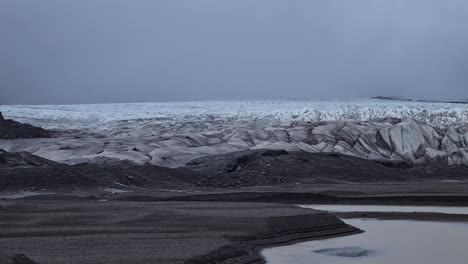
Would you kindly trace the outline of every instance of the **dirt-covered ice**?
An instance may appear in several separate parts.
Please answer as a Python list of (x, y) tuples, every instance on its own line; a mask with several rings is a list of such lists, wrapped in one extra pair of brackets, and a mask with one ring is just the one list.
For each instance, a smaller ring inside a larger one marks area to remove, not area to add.
[(51, 106), (1, 106), (0, 110), (10, 118), (55, 130), (53, 139), (43, 139), (1, 140), (0, 147), (11, 152), (26, 151), (53, 160), (70, 164), (90, 161), (100, 157), (111, 158), (174, 167), (181, 166), (195, 158), (255, 149), (283, 149), (288, 151), (335, 152), (370, 159), (403, 160), (411, 163), (434, 162), (445, 164), (468, 164), (468, 105), (436, 103), (391, 102), (378, 100), (357, 101), (353, 100), (323, 101), (290, 100), (270, 101), (197, 102)]

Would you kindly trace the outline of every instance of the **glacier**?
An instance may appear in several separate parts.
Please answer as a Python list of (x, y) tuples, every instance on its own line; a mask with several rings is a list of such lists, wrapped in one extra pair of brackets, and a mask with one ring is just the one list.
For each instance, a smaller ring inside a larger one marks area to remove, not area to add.
[(335, 152), (370, 159), (394, 160), (415, 163), (435, 162), (451, 165), (463, 164), (468, 165), (468, 105), (458, 104), (390, 101), (374, 99), (341, 99), (322, 101), (320, 100), (279, 100), (180, 102), (72, 105), (22, 105), (0, 106), (5, 117), (53, 130), (56, 138), (0, 140), (0, 148), (9, 151), (25, 151), (56, 161), (73, 164), (110, 158), (174, 167), (182, 166), (189, 161), (200, 157), (254, 149), (283, 149), (288, 151)]
[(432, 103), (400, 101), (393, 101), (374, 99), (350, 99), (322, 100), (303, 100), (295, 99), (273, 100), (215, 101), (136, 103), (103, 104), (59, 105), (0, 105), (0, 109), (6, 117), (48, 129), (95, 129), (104, 125), (109, 126), (116, 122), (128, 120), (149, 121), (153, 123), (164, 123), (168, 124), (189, 122), (218, 121), (224, 124), (243, 125), (255, 124), (268, 125), (276, 125), (293, 122), (312, 121), (352, 120), (357, 121), (364, 121), (372, 119), (392, 117), (404, 119), (413, 119), (435, 125), (447, 125), (464, 123), (468, 122), (468, 104)]

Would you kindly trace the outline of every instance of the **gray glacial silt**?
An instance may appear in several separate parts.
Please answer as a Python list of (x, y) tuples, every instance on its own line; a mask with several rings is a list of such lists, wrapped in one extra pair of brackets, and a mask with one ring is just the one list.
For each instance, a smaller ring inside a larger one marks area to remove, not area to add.
[(380, 205), (327, 205), (321, 204), (319, 205), (300, 205), (300, 207), (305, 208), (320, 210), (335, 212), (407, 212), (430, 213), (460, 214), (468, 214), (468, 207), (459, 207), (453, 206), (449, 207), (441, 206), (402, 206)]
[(458, 264), (466, 264), (468, 257), (467, 245), (468, 231), (468, 223), (423, 222), (415, 221), (393, 220), (351, 219), (344, 222), (366, 231), (363, 233), (345, 237), (306, 242), (287, 246), (266, 249), (261, 252), (268, 264), (307, 264), (311, 263), (330, 264), (392, 264), (396, 263), (421, 264), (439, 264), (443, 263)]
[(20, 139), (13, 141), (0, 140), (0, 147), (10, 152), (26, 151), (45, 158), (69, 164), (92, 161), (98, 157), (112, 158), (172, 167), (184, 166), (187, 162), (200, 157), (257, 149), (283, 149), (288, 151), (331, 152), (346, 154), (366, 159), (401, 160), (411, 163), (463, 164), (468, 165), (468, 105), (388, 102), (376, 100), (360, 101), (333, 101), (329, 102), (284, 100), (280, 101), (247, 101), (127, 104), (57, 106), (1, 106), (1, 110), (13, 118), (56, 131), (56, 139)]

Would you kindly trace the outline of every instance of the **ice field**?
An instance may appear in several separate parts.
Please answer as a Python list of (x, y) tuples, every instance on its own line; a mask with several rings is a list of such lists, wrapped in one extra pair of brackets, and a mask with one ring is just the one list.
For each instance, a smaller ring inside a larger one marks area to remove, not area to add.
[(26, 151), (56, 161), (72, 164), (91, 161), (101, 158), (110, 158), (175, 167), (183, 165), (194, 158), (254, 149), (283, 149), (288, 151), (335, 152), (370, 159), (402, 160), (413, 163), (432, 162), (447, 164), (468, 164), (468, 105), (462, 104), (409, 102), (372, 99), (345, 99), (322, 101), (288, 99), (284, 100), (228, 101), (112, 104), (64, 105), (16, 105), (0, 106), (5, 117), (53, 130), (55, 138), (45, 139), (0, 140), (0, 148), (9, 151)]
[(106, 123), (125, 120), (137, 120), (146, 121), (150, 118), (152, 122), (159, 123), (221, 121), (225, 124), (233, 124), (246, 125), (250, 124), (273, 125), (302, 121), (353, 120), (364, 121), (377, 118), (393, 117), (405, 119), (413, 119), (431, 124), (442, 125), (468, 123), (468, 104), (430, 103), (380, 100), (376, 99), (358, 99), (310, 100), (286, 99), (283, 100), (213, 101), (173, 102), (110, 104), (54, 105), (0, 105), (0, 109), (5, 117), (50, 129), (90, 128), (101, 126)]

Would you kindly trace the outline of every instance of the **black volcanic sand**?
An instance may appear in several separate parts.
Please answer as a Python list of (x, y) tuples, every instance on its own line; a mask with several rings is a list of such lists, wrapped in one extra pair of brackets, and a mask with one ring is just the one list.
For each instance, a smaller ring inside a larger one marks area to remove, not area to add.
[[(363, 185), (363, 192), (379, 190), (383, 195), (334, 196), (312, 192), (313, 188), (304, 186), (295, 191), (286, 191), (274, 186), (225, 191), (198, 191), (186, 193), (156, 191), (145, 193), (127, 193), (111, 195), (103, 193), (66, 195), (58, 194), (33, 196), (21, 199), (0, 201), (0, 253), (9, 256), (24, 254), (38, 263), (210, 263), (264, 263), (258, 252), (263, 248), (314, 239), (353, 234), (361, 231), (343, 223), (339, 218), (363, 218), (427, 220), (432, 221), (468, 221), (468, 216), (436, 213), (403, 213), (365, 212), (329, 213), (276, 203), (305, 204), (321, 203), (354, 204), (369, 204), (468, 205), (468, 195), (463, 195), (463, 187), (451, 189), (446, 182), (447, 189), (443, 186), (426, 185), (426, 194), (411, 194), (412, 186), (397, 195), (386, 195), (384, 189), (393, 194), (399, 189), (398, 185)], [(343, 185), (338, 185), (334, 192), (345, 191)], [(321, 189), (332, 188), (332, 185), (322, 185)], [(435, 193), (445, 188), (445, 193)], [(4, 262), (9, 263), (29, 263), (25, 262)], [(431, 186), (434, 193), (430, 195)]]
[(0, 252), (6, 255), (24, 254), (38, 263), (62, 263), (66, 264), (83, 263), (205, 263), (264, 263), (258, 252), (263, 247), (300, 241), (356, 233), (360, 230), (345, 224), (337, 218), (325, 212), (277, 204), (245, 203), (179, 202), (123, 202), (90, 200), (77, 198), (76, 201), (52, 201), (30, 200), (2, 201), (0, 209)]
[[(403, 162), (371, 161), (343, 155), (260, 150), (222, 155), (194, 160), (184, 168), (166, 168), (146, 164), (142, 166), (128, 162), (107, 161), (95, 164), (64, 165), (26, 153), (10, 153), (0, 150), (0, 193), (5, 194), (25, 191), (54, 192), (16, 200), (0, 200), (0, 264), (17, 264), (34, 263), (27, 258), (41, 264), (72, 263), (264, 263), (259, 254), (262, 248), (301, 241), (356, 233), (361, 231), (345, 224), (335, 216), (325, 212), (299, 208), (288, 204), (385, 204), (408, 205), (468, 205), (468, 167), (440, 164), (413, 165)], [(458, 221), (464, 221), (465, 217), (440, 214), (336, 213), (340, 217), (373, 217), (377, 218)], [(123, 188), (132, 192), (111, 195), (105, 188)]]

